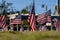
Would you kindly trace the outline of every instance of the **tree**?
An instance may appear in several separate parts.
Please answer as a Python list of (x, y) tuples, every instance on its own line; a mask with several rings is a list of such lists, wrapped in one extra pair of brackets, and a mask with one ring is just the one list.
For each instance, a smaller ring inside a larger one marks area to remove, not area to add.
[(4, 0), (2, 0), (2, 3), (0, 3), (0, 13), (3, 14), (8, 14), (6, 13), (10, 10), (9, 7), (10, 5), (11, 7), (12, 3), (8, 3)]
[[(25, 20), (27, 19), (23, 20), (23, 28), (26, 28), (27, 31), (28, 27), (27, 20)], [(22, 9), (21, 12), (23, 14), (29, 14), (28, 10), (26, 9)]]
[(21, 12), (21, 13), (25, 14), (29, 13), (26, 9), (22, 9)]

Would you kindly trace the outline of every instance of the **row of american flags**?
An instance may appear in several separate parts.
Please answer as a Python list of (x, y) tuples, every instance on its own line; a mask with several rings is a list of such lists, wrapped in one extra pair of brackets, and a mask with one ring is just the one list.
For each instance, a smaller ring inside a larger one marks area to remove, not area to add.
[[(7, 19), (6, 15), (0, 15), (0, 27), (2, 27), (2, 31), (6, 31), (7, 29), (8, 24), (6, 23), (8, 22)], [(11, 21), (9, 23), (10, 26), (12, 27), (14, 23), (15, 24), (21, 24), (22, 23), (20, 17), (20, 15), (15, 15), (17, 16), (13, 19), (11, 19)], [(13, 30), (14, 29), (12, 29), (12, 30)]]
[[(39, 23), (37, 24), (42, 24), (51, 23), (51, 10), (48, 10), (48, 11), (38, 15), (37, 19), (35, 17), (34, 11), (31, 11), (27, 20), (28, 24), (31, 29), (31, 31), (36, 31), (36, 21)], [(7, 19), (6, 21), (7, 17), (4, 15), (0, 15), (0, 28), (1, 26), (3, 31), (5, 31), (7, 28), (7, 23), (6, 25)], [(12, 26), (14, 24), (21, 24), (22, 22), (20, 17), (22, 16), (20, 15), (16, 15), (16, 17), (9, 22), (9, 25)], [(59, 23), (59, 21), (56, 21), (54, 24), (54, 25), (56, 28), (57, 29), (58, 29)], [(32, 8), (32, 10), (33, 10), (33, 9)]]
[[(49, 10), (41, 14), (40, 13), (36, 19), (35, 14), (35, 10), (34, 1), (33, 4), (30, 14), (29, 12), (29, 16), (27, 20), (28, 24), (31, 29), (31, 31), (36, 31), (36, 21), (38, 24), (45, 25), (47, 23), (51, 23), (51, 10)], [(16, 25), (21, 24), (22, 24), (21, 15), (19, 14), (20, 15), (16, 15), (14, 19), (11, 19), (10, 23), (9, 21), (9, 24), (12, 30), (13, 28), (12, 29), (13, 24), (18, 24)], [(7, 23), (6, 25), (7, 19), (6, 15), (0, 15), (0, 28), (1, 26), (3, 31), (5, 31), (7, 28)], [(56, 22), (55, 20), (54, 26), (57, 28), (55, 29), (59, 29), (56, 27), (60, 26), (57, 24), (59, 24), (58, 20)]]

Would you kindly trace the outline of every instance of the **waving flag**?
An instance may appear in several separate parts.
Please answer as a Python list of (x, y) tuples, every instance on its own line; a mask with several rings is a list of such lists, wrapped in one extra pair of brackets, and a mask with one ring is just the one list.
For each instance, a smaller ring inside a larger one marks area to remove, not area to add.
[(31, 12), (29, 15), (28, 19), (27, 20), (30, 26), (31, 30), (31, 31), (35, 31), (36, 30), (36, 26), (35, 17), (35, 10), (34, 6), (34, 2), (33, 0), (33, 4)]
[(5, 15), (1, 15), (0, 18), (0, 25), (2, 28), (4, 32), (6, 29), (6, 19)]
[(41, 13), (43, 14), (38, 15), (37, 20), (38, 23), (42, 24), (46, 22), (46, 20), (45, 13)]
[(59, 22), (57, 18), (54, 22), (54, 27), (55, 25), (56, 30), (58, 30), (58, 25), (59, 27), (58, 22)]
[(55, 18), (54, 21), (54, 27), (57, 29), (55, 30), (60, 30), (60, 19)]
[(21, 17), (20, 19), (21, 15), (16, 15), (16, 17), (15, 18), (11, 20), (10, 25), (17, 24), (21, 24)]
[(51, 20), (51, 10), (49, 10), (46, 12), (38, 15), (37, 20), (37, 22), (43, 24), (47, 22), (50, 22)]

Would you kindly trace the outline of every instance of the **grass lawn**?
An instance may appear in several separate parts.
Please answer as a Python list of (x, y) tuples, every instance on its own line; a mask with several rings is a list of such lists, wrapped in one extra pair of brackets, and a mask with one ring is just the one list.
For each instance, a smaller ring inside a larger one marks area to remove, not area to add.
[(60, 32), (52, 31), (42, 32), (36, 31), (38, 32), (0, 32), (0, 40), (60, 40)]

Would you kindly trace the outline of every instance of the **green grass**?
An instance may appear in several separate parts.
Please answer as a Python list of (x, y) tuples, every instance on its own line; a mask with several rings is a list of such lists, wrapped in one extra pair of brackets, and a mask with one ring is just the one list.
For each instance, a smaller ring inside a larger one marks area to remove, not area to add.
[(60, 32), (52, 31), (42, 32), (36, 31), (38, 32), (0, 32), (0, 40), (60, 40)]

